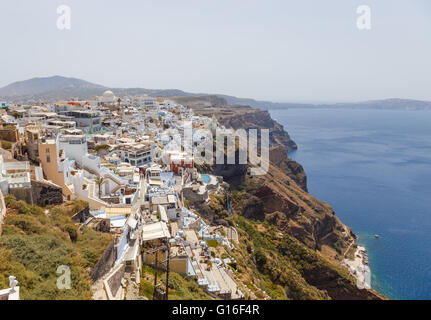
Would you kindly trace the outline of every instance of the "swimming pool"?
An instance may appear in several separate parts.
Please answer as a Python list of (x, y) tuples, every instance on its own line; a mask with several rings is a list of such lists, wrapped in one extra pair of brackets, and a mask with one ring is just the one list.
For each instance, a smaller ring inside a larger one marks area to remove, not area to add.
[(208, 184), (210, 181), (210, 176), (205, 174), (201, 174), (201, 177), (203, 181), (203, 183)]

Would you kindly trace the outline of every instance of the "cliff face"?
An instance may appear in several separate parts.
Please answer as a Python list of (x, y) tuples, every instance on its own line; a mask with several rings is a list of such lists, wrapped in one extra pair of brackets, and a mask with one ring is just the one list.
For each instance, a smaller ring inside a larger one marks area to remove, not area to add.
[(228, 128), (238, 129), (241, 128), (246, 130), (251, 129), (269, 129), (270, 137), (270, 147), (276, 147), (283, 146), (286, 151), (297, 149), (297, 145), (290, 137), (288, 133), (284, 130), (283, 126), (272, 119), (268, 111), (264, 111), (246, 108), (241, 108), (237, 107), (232, 109), (234, 111), (230, 114), (226, 112), (222, 113), (216, 113), (216, 117), (221, 124)]
[[(270, 243), (264, 251), (265, 256), (274, 258), (273, 264), (278, 266), (280, 260), (292, 265), (294, 272), (299, 272), (295, 281), (299, 281), (301, 289), (297, 288), (298, 283), (280, 281), (289, 271), (278, 270), (281, 274), (273, 279), (273, 284), (282, 285), (288, 298), (359, 299), (381, 299), (373, 290), (361, 290), (356, 287), (355, 281), (345, 270), (340, 267), (340, 263), (355, 240), (354, 233), (337, 218), (331, 206), (316, 199), (307, 192), (307, 178), (303, 168), (300, 164), (288, 158), (287, 151), (298, 148), (283, 127), (271, 118), (269, 112), (243, 107), (221, 107), (223, 108), (207, 109), (194, 112), (209, 115), (215, 114), (219, 122), (227, 128), (240, 129), (270, 129), (270, 161), (268, 173), (262, 176), (251, 176), (247, 165), (216, 165), (213, 169), (214, 174), (223, 176), (225, 180), (231, 184), (233, 212), (253, 223), (270, 225), (274, 231), (284, 235), (284, 240), (289, 242), (288, 249), (268, 251), (272, 243), (278, 243), (278, 238), (269, 239), (269, 234), (261, 234)], [(273, 277), (274, 267), (262, 268), (256, 265), (257, 270), (253, 269), (246, 271)], [(257, 245), (264, 241), (255, 234), (247, 231), (246, 236)], [(243, 267), (247, 269), (247, 264), (257, 263), (256, 259), (251, 257)], [(300, 254), (288, 255), (293, 245)]]
[[(276, 166), (282, 169), (285, 174), (293, 180), (305, 191), (307, 191), (307, 180), (305, 172), (302, 166), (298, 163), (288, 158), (287, 152), (293, 150), (297, 149), (296, 143), (291, 139), (289, 135), (280, 124), (271, 118), (269, 112), (242, 107), (237, 107), (230, 109), (230, 112), (225, 109), (219, 110), (215, 113), (218, 120), (221, 124), (228, 128), (239, 129), (269, 129), (270, 145), (270, 161)], [(227, 174), (226, 178), (231, 178)], [(221, 172), (223, 176), (226, 176)], [(242, 167), (242, 172), (244, 171)]]
[(355, 237), (350, 229), (343, 225), (335, 215), (333, 210), (329, 205), (318, 200), (306, 192), (291, 178), (275, 165), (271, 164), (267, 175), (254, 177), (247, 175), (245, 179), (247, 187), (247, 198), (240, 201), (234, 205), (234, 209), (245, 217), (268, 222), (276, 226), (282, 231), (292, 235), (310, 248), (321, 250), (325, 245), (325, 252), (334, 259), (343, 254)]
[(302, 165), (297, 162), (290, 159), (287, 154), (287, 148), (283, 145), (278, 145), (270, 148), (270, 162), (279, 168), (290, 178), (295, 181), (297, 185), (307, 192), (308, 191), (307, 186), (307, 178), (306, 174)]

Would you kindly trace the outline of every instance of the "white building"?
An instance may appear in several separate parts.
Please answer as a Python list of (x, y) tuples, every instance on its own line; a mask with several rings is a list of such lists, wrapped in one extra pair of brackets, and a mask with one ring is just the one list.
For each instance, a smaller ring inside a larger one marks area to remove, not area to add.
[(83, 162), (83, 157), (87, 154), (88, 150), (87, 142), (85, 135), (61, 135), (59, 138), (59, 143), (60, 149), (64, 150), (68, 158), (76, 161), (77, 163), (82, 164)]

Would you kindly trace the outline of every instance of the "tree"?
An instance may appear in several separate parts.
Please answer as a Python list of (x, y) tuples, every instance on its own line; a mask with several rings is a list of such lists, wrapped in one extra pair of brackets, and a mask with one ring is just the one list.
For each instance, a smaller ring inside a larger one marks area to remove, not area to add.
[(100, 200), (102, 192), (101, 188), (105, 181), (105, 179), (101, 176), (97, 176), (95, 180), (95, 182), (98, 187), (98, 196)]
[(267, 258), (264, 252), (259, 248), (255, 250), (255, 258), (256, 264), (261, 271), (267, 262)]

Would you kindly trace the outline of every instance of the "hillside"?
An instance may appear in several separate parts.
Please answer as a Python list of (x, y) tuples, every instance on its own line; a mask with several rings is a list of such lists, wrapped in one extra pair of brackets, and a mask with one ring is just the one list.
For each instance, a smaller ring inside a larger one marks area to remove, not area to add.
[(146, 95), (160, 97), (185, 96), (191, 96), (195, 94), (188, 93), (175, 89), (155, 89), (133, 88), (110, 88), (79, 79), (59, 76), (51, 76), (53, 77), (36, 78), (12, 83), (0, 89), (0, 98), (16, 103), (37, 102), (54, 102), (59, 100), (76, 98), (79, 99), (89, 99), (94, 96), (100, 95), (107, 90), (113, 90), (118, 96), (131, 95)]
[[(70, 217), (75, 213), (81, 210), (85, 204), (79, 201), (75, 201), (64, 205), (51, 208), (45, 214), (45, 209), (16, 200), (9, 195), (4, 198), (7, 206), (7, 213), (0, 239), (0, 287), (5, 288), (9, 285), (8, 277), (13, 274), (19, 281), (21, 299), (28, 300), (84, 300), (92, 298), (91, 281), (89, 270), (94, 266), (112, 239), (111, 235), (98, 232), (85, 227), (79, 232)], [(71, 270), (72, 277), (70, 290), (59, 290), (56, 285), (57, 279), (60, 275), (56, 273), (57, 268), (62, 265), (68, 266)]]
[(87, 94), (90, 92), (99, 92), (107, 89), (105, 87), (82, 80), (74, 78), (69, 78), (58, 76), (51, 76), (53, 77), (39, 78), (34, 78), (27, 80), (12, 83), (0, 89), (0, 97), (6, 98), (21, 97), (26, 97), (30, 98), (32, 97), (55, 96), (81, 94), (84, 92)]

